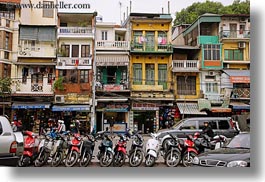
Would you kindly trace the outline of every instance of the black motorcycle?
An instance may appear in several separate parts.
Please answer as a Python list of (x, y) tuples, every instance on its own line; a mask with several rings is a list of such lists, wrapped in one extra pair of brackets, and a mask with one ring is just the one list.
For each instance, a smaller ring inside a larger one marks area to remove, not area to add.
[(79, 166), (82, 167), (87, 167), (91, 161), (92, 159), (95, 143), (95, 138), (91, 135), (87, 135), (87, 140), (83, 140), (83, 142), (81, 150), (81, 154), (79, 160), (80, 158), (79, 162)]
[(144, 140), (142, 136), (141, 134), (140, 136), (140, 132), (133, 132), (133, 135), (131, 136), (133, 139), (131, 147), (129, 151), (129, 165), (132, 167), (138, 167), (142, 162), (144, 157), (144, 153), (143, 148)]
[(111, 165), (113, 161), (114, 155), (113, 147), (113, 143), (111, 139), (109, 137), (105, 132), (101, 132), (97, 135), (96, 139), (102, 139), (102, 141), (98, 148), (99, 148), (99, 151), (97, 155), (97, 160), (98, 158), (101, 167), (107, 167)]

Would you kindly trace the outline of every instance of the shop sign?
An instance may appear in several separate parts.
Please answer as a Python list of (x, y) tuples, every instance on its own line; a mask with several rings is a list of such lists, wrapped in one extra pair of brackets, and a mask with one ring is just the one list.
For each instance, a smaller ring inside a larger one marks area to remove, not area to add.
[(231, 83), (250, 83), (250, 77), (246, 76), (230, 76), (230, 79)]
[(126, 104), (110, 104), (106, 105), (105, 111), (112, 112), (127, 112), (129, 108), (130, 107)]
[(137, 103), (133, 103), (132, 108), (132, 110), (143, 110), (148, 111), (159, 110), (159, 107), (155, 104), (151, 104)]
[(105, 85), (103, 85), (103, 90), (106, 91), (117, 91), (124, 90), (123, 87), (123, 85), (109, 84)]

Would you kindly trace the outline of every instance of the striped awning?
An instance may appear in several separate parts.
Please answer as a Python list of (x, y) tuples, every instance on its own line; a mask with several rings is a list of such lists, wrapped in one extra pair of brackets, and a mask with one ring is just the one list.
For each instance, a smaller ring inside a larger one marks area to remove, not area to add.
[(208, 114), (204, 111), (201, 111), (200, 113), (198, 105), (197, 103), (177, 103), (177, 105), (181, 114), (185, 114), (198, 115), (206, 115)]
[(96, 55), (96, 66), (125, 66), (129, 65), (129, 56), (127, 55)]

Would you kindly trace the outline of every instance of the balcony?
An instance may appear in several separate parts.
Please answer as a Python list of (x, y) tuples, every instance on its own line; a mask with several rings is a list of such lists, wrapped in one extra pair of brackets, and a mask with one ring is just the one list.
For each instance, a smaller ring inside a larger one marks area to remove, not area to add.
[(58, 68), (65, 69), (92, 69), (92, 57), (82, 58), (77, 58), (79, 57), (74, 58), (64, 57), (59, 57), (57, 61), (56, 69), (60, 69)]
[(220, 32), (220, 39), (223, 40), (231, 40), (235, 39), (244, 40), (250, 40), (250, 30), (233, 30), (235, 31), (228, 30), (224, 30)]
[[(14, 94), (34, 94), (38, 95), (39, 94), (53, 94), (52, 83), (48, 83), (48, 77), (43, 77), (43, 78), (42, 82), (36, 83), (31, 83), (31, 78), (18, 79), (14, 79), (13, 78), (11, 87), (13, 95)], [(28, 77), (30, 77), (29, 75)]]
[(53, 46), (51, 46), (52, 42), (48, 43), (42, 44), (36, 44), (33, 46), (29, 44), (20, 44), (18, 49), (18, 57), (31, 57), (48, 58), (55, 58), (56, 56), (56, 48)]
[(109, 91), (107, 92), (112, 91), (128, 91), (128, 85), (126, 84), (102, 84), (99, 82), (97, 82), (96, 85), (96, 91)]
[(68, 38), (72, 37), (73, 38), (94, 38), (94, 34), (91, 27), (61, 27), (59, 28), (57, 33), (58, 33), (57, 37), (60, 38), (64, 38), (62, 37)]
[(173, 63), (172, 67), (173, 67), (172, 71), (175, 72), (199, 72), (199, 61), (197, 60), (172, 60)]
[(141, 44), (137, 43), (132, 43), (131, 46), (131, 52), (137, 52), (154, 53), (173, 53), (173, 48), (171, 44), (160, 44), (150, 45), (145, 43)]
[(14, 20), (7, 19), (3, 17), (0, 17), (0, 30), (5, 29), (13, 30), (16, 29), (18, 30), (19, 26), (19, 22)]
[(129, 41), (96, 41), (96, 49), (99, 50), (130, 50), (130, 46)]

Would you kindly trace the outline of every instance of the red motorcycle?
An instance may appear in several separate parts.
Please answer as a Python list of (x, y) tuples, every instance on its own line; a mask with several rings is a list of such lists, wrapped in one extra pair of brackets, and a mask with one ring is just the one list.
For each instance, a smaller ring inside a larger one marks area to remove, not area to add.
[(119, 135), (119, 139), (114, 149), (114, 156), (113, 165), (117, 167), (120, 167), (124, 165), (127, 153), (126, 151), (126, 147), (127, 141), (128, 141), (126, 137), (122, 135)]
[(26, 131), (22, 133), (27, 136), (24, 141), (24, 149), (23, 154), (18, 162), (18, 166), (21, 167), (23, 167), (28, 166), (34, 162), (34, 161), (38, 156), (38, 145), (40, 141), (39, 140), (36, 134), (30, 131)]
[(193, 160), (199, 153), (198, 147), (197, 149), (195, 142), (196, 142), (200, 134), (196, 133), (195, 133), (194, 136), (190, 135), (188, 135), (187, 134), (186, 139), (182, 145), (182, 162), (183, 166), (188, 167), (186, 166), (191, 166), (193, 164)]
[(73, 135), (73, 139), (70, 142), (70, 144), (68, 150), (66, 154), (65, 165), (67, 167), (71, 167), (75, 165), (79, 157), (80, 150), (80, 146), (82, 142), (82, 138), (81, 138), (80, 134), (76, 133)]

